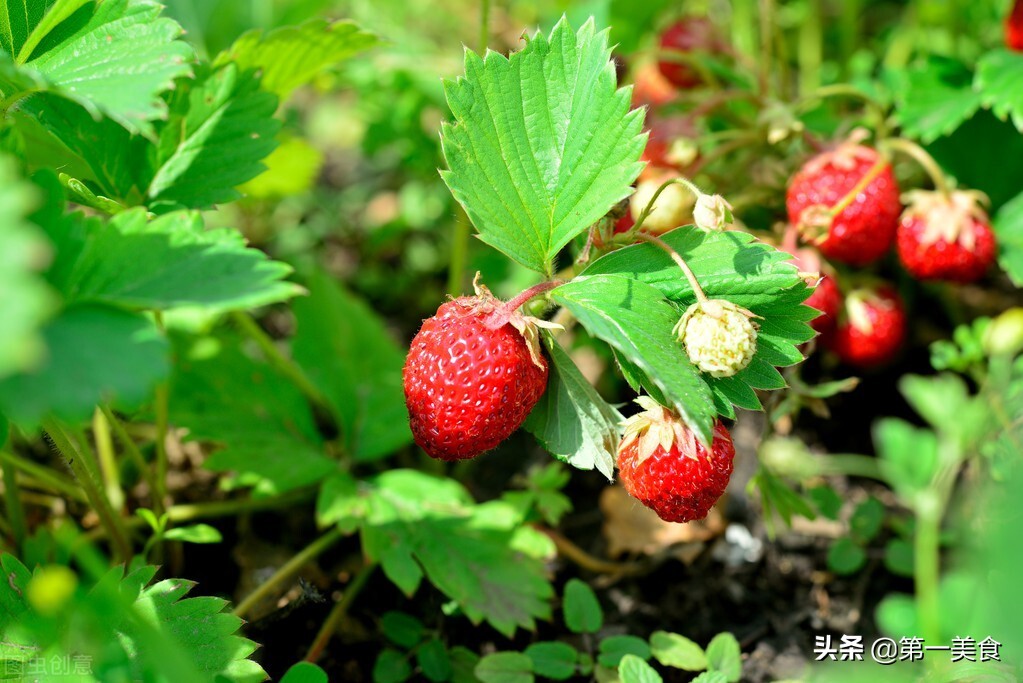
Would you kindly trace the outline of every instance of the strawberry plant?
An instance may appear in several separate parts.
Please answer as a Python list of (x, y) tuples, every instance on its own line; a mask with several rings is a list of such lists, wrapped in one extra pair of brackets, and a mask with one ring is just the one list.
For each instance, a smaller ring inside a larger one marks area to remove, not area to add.
[[(1020, 3), (930, 4), (734, 0), (674, 7), (665, 2), (466, 3), (180, 0), (11, 0), (0, 4), (0, 550), (0, 679), (30, 680), (489, 682), (831, 680), (860, 675), (854, 641), (896, 680), (1014, 680), (1020, 673), (1012, 518), (1021, 436), (1023, 232)], [(869, 644), (887, 638), (910, 654), (881, 663)], [(973, 642), (982, 656), (945, 662), (937, 653)]]

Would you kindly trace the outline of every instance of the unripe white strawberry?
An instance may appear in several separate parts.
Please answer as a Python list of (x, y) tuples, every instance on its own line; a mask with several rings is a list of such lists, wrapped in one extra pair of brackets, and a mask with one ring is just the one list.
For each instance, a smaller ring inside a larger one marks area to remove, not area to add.
[(701, 194), (697, 200), (693, 212), (694, 223), (699, 228), (710, 231), (720, 231), (731, 227), (734, 219), (731, 206), (721, 195), (716, 195)]
[(730, 377), (742, 370), (750, 363), (756, 352), (757, 330), (751, 319), (755, 314), (728, 301), (717, 299), (694, 303), (681, 318), (674, 331), (683, 345), (691, 361), (703, 371), (714, 377)]
[[(657, 197), (650, 213), (643, 222), (641, 230), (651, 234), (658, 235), (690, 222), (694, 200), (691, 191), (679, 184), (671, 184), (664, 188)], [(630, 201), (630, 207), (633, 218), (637, 220), (662, 185), (662, 181), (657, 179), (640, 181)]]

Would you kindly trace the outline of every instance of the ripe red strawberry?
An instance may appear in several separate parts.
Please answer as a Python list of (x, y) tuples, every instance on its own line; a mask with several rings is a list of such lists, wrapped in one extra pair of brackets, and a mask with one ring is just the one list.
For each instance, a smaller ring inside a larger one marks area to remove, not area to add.
[(840, 321), (829, 341), (830, 346), (845, 363), (861, 368), (870, 368), (882, 365), (891, 360), (902, 345), (906, 335), (906, 317), (901, 299), (892, 287), (886, 285), (873, 289), (859, 289), (849, 293), (845, 300), (845, 319)]
[(1006, 19), (1005, 27), (1006, 35), (1006, 46), (1012, 50), (1019, 51), (1023, 51), (1023, 0), (1016, 0), (1010, 13)]
[(733, 470), (734, 449), (729, 432), (719, 420), (715, 425), (711, 451), (697, 441), (695, 435), (681, 420), (678, 415), (646, 396), (636, 400), (645, 410), (627, 420), (623, 439), (618, 449), (617, 464), (622, 481), (628, 493), (656, 512), (661, 519), (670, 522), (686, 522), (704, 518), (724, 492)]
[(804, 301), (805, 305), (812, 307), (821, 312), (819, 316), (810, 321), (811, 327), (819, 333), (826, 334), (835, 328), (839, 312), (842, 306), (842, 294), (834, 278), (823, 274), (816, 285), (812, 294)]
[(697, 17), (686, 17), (672, 24), (661, 34), (660, 41), (663, 57), (658, 63), (659, 70), (674, 86), (685, 89), (695, 87), (702, 82), (699, 72), (689, 64), (671, 57), (684, 55), (693, 52), (719, 52), (722, 48), (713, 24), (707, 18)]
[(890, 166), (877, 152), (854, 141), (849, 141), (812, 159), (792, 178), (787, 195), (787, 207), (790, 221), (799, 228), (804, 240), (814, 244), (829, 258), (855, 265), (863, 265), (879, 258), (888, 250), (894, 238), (900, 211), (899, 188)]
[(441, 305), (434, 317), (426, 320), (412, 342), (403, 372), (405, 396), (414, 440), (432, 457), (444, 460), (468, 459), (496, 447), (519, 427), (545, 391), (548, 374), (547, 362), (539, 353), (536, 325), (551, 326), (515, 312), (483, 287), (477, 287), (477, 296), (459, 298)]
[(615, 223), (613, 229), (613, 234), (621, 234), (629, 231), (635, 225), (635, 220), (630, 210), (627, 210)]
[(996, 258), (997, 245), (987, 214), (980, 205), (981, 195), (975, 192), (953, 191), (947, 196), (939, 192), (918, 191), (911, 193), (912, 199), (901, 219), (897, 233), (897, 250), (904, 267), (915, 277), (922, 280), (943, 280), (963, 283), (975, 281), (984, 275)]

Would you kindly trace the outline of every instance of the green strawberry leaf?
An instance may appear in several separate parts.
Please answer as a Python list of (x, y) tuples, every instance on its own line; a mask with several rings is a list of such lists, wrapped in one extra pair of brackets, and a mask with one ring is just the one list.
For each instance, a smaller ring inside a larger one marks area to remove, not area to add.
[(549, 619), (552, 590), (543, 565), (554, 549), (548, 538), (530, 527), (522, 526), (520, 514), (509, 504), (497, 500), (476, 506), (465, 489), (454, 480), (437, 478), (412, 470), (391, 470), (371, 480), (369, 487), (360, 493), (368, 500), (362, 528), (363, 549), (368, 558), (380, 562), (385, 574), (408, 595), (414, 593), (425, 575), (435, 587), (454, 600), (473, 623), (487, 622), (500, 632), (510, 637), (518, 627), (533, 629), (537, 618)]
[(580, 653), (569, 644), (560, 642), (547, 641), (533, 643), (524, 650), (524, 654), (532, 660), (532, 671), (539, 676), (549, 679), (558, 680), (566, 680), (572, 677), (576, 672), (576, 664)]
[(631, 654), (647, 661), (651, 656), (651, 648), (645, 640), (636, 636), (626, 635), (610, 636), (602, 640), (599, 646), (598, 663), (602, 666), (610, 668), (618, 667), (623, 656)]
[(39, 12), (44, 3), (17, 0), (0, 8), (0, 34), (7, 34), (0, 44), (8, 55), (16, 55), (14, 62), (0, 68), (0, 89), (8, 100), (37, 89), (64, 97), (83, 107), (95, 118), (104, 114), (131, 132), (151, 136), (153, 132), (151, 121), (166, 115), (167, 107), (159, 94), (173, 87), (174, 80), (190, 74), (193, 51), (180, 37), (183, 30), (174, 20), (159, 17), (162, 6), (150, 0), (107, 0), (100, 3), (62, 0), (50, 3), (46, 13)]
[(279, 683), (328, 683), (328, 678), (326, 672), (321, 668), (315, 664), (307, 662), (299, 662), (288, 669)]
[(596, 595), (590, 586), (579, 579), (572, 578), (565, 585), (563, 609), (565, 623), (569, 630), (575, 633), (596, 633), (602, 628), (604, 617), (602, 609)]
[(974, 88), (980, 92), (983, 104), (991, 109), (994, 114), (1003, 120), (1009, 118), (1019, 131), (1023, 131), (1023, 92), (1018, 85), (1023, 79), (1023, 54), (1005, 49), (998, 49), (987, 53), (978, 61)]
[(618, 673), (621, 683), (662, 683), (663, 679), (655, 669), (643, 659), (633, 654), (627, 654), (622, 658), (618, 668)]
[(668, 302), (660, 290), (643, 281), (622, 276), (601, 274), (587, 277), (582, 276), (553, 290), (551, 296), (553, 301), (568, 308), (591, 334), (607, 342), (644, 373), (643, 381), (652, 382), (652, 392), (657, 392), (667, 399), (703, 443), (711, 443), (715, 413), (711, 388), (690, 361), (672, 331), (682, 313)]
[(999, 250), (999, 264), (1017, 287), (1023, 287), (1023, 193), (1020, 193), (1004, 205), (994, 216), (992, 226), (997, 238)]
[[(0, 649), (0, 668), (18, 680), (37, 680), (31, 669), (42, 661), (86, 661), (89, 665), (72, 680), (90, 683), (106, 680), (142, 680), (157, 670), (169, 680), (206, 682), (259, 683), (267, 678), (261, 667), (248, 658), (258, 646), (237, 634), (243, 620), (224, 610), (228, 602), (217, 597), (185, 597), (195, 584), (181, 579), (168, 579), (149, 585), (158, 568), (144, 565), (126, 572), (121, 566), (110, 570), (93, 585), (64, 566), (37, 566), (31, 572), (13, 555), (2, 554), (0, 561), (6, 579), (0, 589), (0, 628), (5, 641)], [(62, 585), (63, 603), (57, 602), (58, 613), (49, 612), (38, 597), (46, 585), (52, 597), (55, 583)], [(65, 628), (67, 615), (73, 613), (78, 629)], [(58, 675), (44, 680), (58, 680), (64, 676)]]
[(50, 248), (43, 233), (26, 219), (28, 213), (41, 198), (37, 188), (20, 178), (11, 159), (0, 156), (0, 377), (33, 367), (43, 360), (46, 348), (39, 328), (55, 306), (54, 297), (40, 274), (50, 256)]
[(736, 683), (741, 679), (742, 668), (741, 649), (739, 643), (731, 633), (723, 632), (715, 636), (708, 645), (706, 649), (706, 654), (708, 662), (708, 668), (712, 671), (716, 671), (725, 675), (729, 683)]
[[(801, 303), (811, 294), (787, 254), (758, 241), (750, 234), (734, 231), (708, 233), (687, 225), (665, 234), (662, 239), (684, 258), (708, 297), (724, 299), (748, 309), (758, 316), (755, 322), (759, 325), (756, 356), (746, 368), (730, 378), (714, 378), (704, 374), (698, 375), (712, 394), (716, 411), (728, 418), (734, 417), (733, 405), (754, 411), (762, 407), (753, 389), (772, 390), (787, 386), (777, 369), (800, 362), (803, 358), (797, 346), (813, 338), (814, 333), (808, 322), (818, 313)], [(688, 281), (668, 255), (653, 245), (642, 243), (614, 251), (597, 260), (582, 272), (583, 276), (626, 276), (655, 287), (683, 310), (696, 301)], [(638, 363), (640, 370), (651, 372)]]
[(703, 648), (688, 638), (675, 633), (663, 631), (655, 631), (650, 638), (650, 647), (653, 657), (663, 665), (690, 671), (701, 671), (707, 668), (707, 660)]
[(16, 422), (32, 426), (50, 412), (71, 422), (90, 415), (97, 403), (114, 400), (121, 406), (134, 407), (146, 399), (152, 389), (168, 372), (168, 346), (152, 321), (140, 315), (107, 306), (88, 304), (68, 307), (41, 329), (46, 348), (46, 359), (31, 370), (12, 375), (0, 381), (0, 411)]
[(107, 223), (90, 222), (89, 233), (63, 284), (64, 294), (69, 302), (99, 302), (131, 308), (163, 310), (186, 306), (214, 312), (251, 308), (285, 300), (301, 292), (299, 287), (282, 279), (291, 273), (290, 265), (268, 260), (263, 252), (247, 248), (240, 233), (232, 229), (205, 230), (200, 214), (193, 212), (177, 212), (149, 221), (141, 208), (118, 214)]
[(924, 65), (898, 75), (902, 80), (902, 86), (895, 89), (898, 118), (905, 134), (928, 144), (940, 137), (950, 134), (973, 115), (981, 105), (981, 95), (972, 89), (973, 73), (963, 65), (955, 60), (932, 57)]
[(550, 273), (554, 256), (575, 237), (608, 212), (613, 205), (631, 193), (630, 185), (643, 166), (637, 161), (645, 143), (642, 109), (630, 111), (630, 90), (617, 88), (605, 31), (598, 33), (590, 20), (576, 34), (563, 17), (548, 37), (538, 32), (523, 49), (509, 57), (490, 51), (483, 57), (466, 50), (465, 76), (444, 84), (454, 121), (443, 126), (442, 143), (448, 170), (441, 175), (474, 224), (482, 240), (533, 270)]
[(524, 427), (536, 436), (550, 453), (574, 467), (586, 470), (596, 469), (612, 481), (619, 434), (619, 425), (623, 419), (616, 409), (607, 403), (581, 373), (566, 351), (549, 334), (544, 336), (552, 363), (547, 390), (527, 419)]
[(485, 656), (479, 660), (474, 669), (475, 676), (483, 683), (533, 683), (534, 679), (532, 661), (527, 655), (517, 652), (497, 652)]
[(324, 20), (311, 20), (300, 25), (277, 28), (266, 33), (259, 29), (248, 31), (214, 61), (217, 66), (233, 61), (243, 70), (253, 69), (259, 71), (261, 88), (274, 94), (284, 103), (295, 89), (312, 81), (320, 72), (381, 43), (377, 36), (363, 30), (352, 21), (328, 22)]
[(237, 339), (198, 338), (191, 343), (179, 339), (176, 351), (177, 363), (170, 382), (170, 422), (189, 428), (189, 438), (210, 441), (222, 446), (205, 461), (204, 466), (211, 470), (233, 472), (236, 477), (228, 485), (255, 487), (255, 493), (269, 495), (320, 482), (337, 468), (336, 462), (324, 455), (322, 438), (317, 431), (311, 412), (303, 396), (289, 381), (242, 353)]
[(310, 280), (310, 295), (294, 302), (297, 330), (293, 343), (294, 358), (327, 399), (339, 421), (346, 450), (357, 461), (372, 460), (387, 456), (411, 441), (402, 385), (402, 371), (405, 355), (375, 313), (364, 303), (338, 286), (325, 274), (317, 271)]

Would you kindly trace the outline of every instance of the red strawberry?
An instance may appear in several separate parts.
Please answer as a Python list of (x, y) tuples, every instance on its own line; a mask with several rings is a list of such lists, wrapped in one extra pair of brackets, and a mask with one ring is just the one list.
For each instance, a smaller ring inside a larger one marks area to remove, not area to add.
[(629, 231), (634, 226), (635, 222), (634, 218), (632, 215), (631, 210), (627, 210), (625, 214), (620, 217), (615, 223), (613, 229), (614, 234), (621, 234)]
[(527, 318), (511, 309), (483, 287), (477, 287), (477, 296), (457, 298), (442, 305), (434, 316), (426, 320), (412, 342), (403, 372), (405, 396), (414, 440), (432, 457), (444, 460), (468, 459), (496, 447), (519, 427), (545, 391), (548, 374), (548, 365), (538, 351), (536, 325), (551, 325)]
[(678, 415), (647, 397), (640, 397), (637, 401), (645, 410), (627, 420), (623, 439), (618, 449), (617, 464), (622, 481), (628, 493), (656, 512), (661, 519), (671, 522), (686, 522), (704, 518), (724, 492), (733, 470), (734, 449), (729, 432), (720, 421), (715, 424), (711, 451), (697, 441), (695, 435), (681, 420)]
[(1017, 51), (1023, 51), (1023, 0), (1016, 0), (1010, 13), (1006, 20), (1005, 27), (1005, 36), (1007, 48)]
[(845, 363), (862, 368), (871, 368), (885, 364), (892, 359), (901, 346), (906, 335), (906, 317), (901, 299), (892, 287), (886, 285), (873, 289), (858, 289), (848, 294), (845, 301), (845, 319), (840, 322), (829, 342), (830, 346)]
[(812, 307), (821, 312), (819, 316), (810, 321), (811, 327), (818, 332), (824, 334), (829, 332), (835, 327), (838, 315), (842, 305), (842, 294), (834, 278), (824, 275), (818, 281), (812, 294), (804, 301), (805, 305)]
[(911, 193), (912, 200), (903, 214), (897, 233), (897, 250), (904, 267), (919, 280), (942, 280), (965, 283), (981, 278), (995, 260), (997, 250), (995, 237), (986, 212), (980, 205), (981, 195), (975, 192), (954, 191), (946, 195), (940, 192), (919, 191)]
[(651, 113), (647, 118), (649, 129), (648, 141), (641, 158), (651, 166), (678, 169), (688, 166), (696, 160), (699, 152), (693, 141), (698, 135), (698, 130), (689, 116), (677, 116), (663, 117), (655, 116)]
[(675, 99), (677, 92), (673, 85), (663, 76), (654, 64), (648, 63), (638, 68), (635, 75), (632, 97), (632, 108), (646, 106), (653, 110)]
[(672, 57), (681, 57), (692, 52), (718, 52), (722, 49), (713, 24), (704, 17), (686, 17), (670, 25), (661, 35), (660, 41), (663, 57), (658, 63), (659, 70), (674, 86), (685, 89), (695, 87), (703, 81), (700, 75), (690, 64)]
[(888, 250), (894, 238), (900, 212), (899, 189), (890, 165), (873, 149), (849, 141), (810, 160), (792, 179), (787, 192), (787, 207), (790, 221), (798, 227), (804, 239), (818, 246), (822, 253), (829, 258), (855, 265), (863, 265), (879, 258)]

